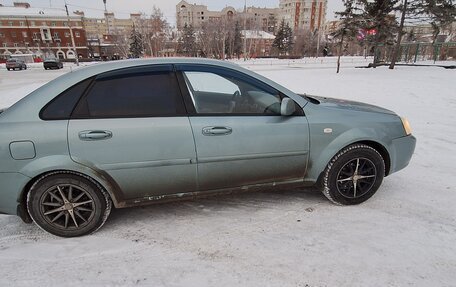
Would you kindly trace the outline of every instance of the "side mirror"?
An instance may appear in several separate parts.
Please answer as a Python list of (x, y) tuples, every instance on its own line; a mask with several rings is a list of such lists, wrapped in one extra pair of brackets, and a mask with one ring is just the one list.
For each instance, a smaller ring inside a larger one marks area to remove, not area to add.
[(295, 102), (289, 98), (285, 98), (282, 100), (281, 107), (281, 115), (284, 116), (289, 116), (293, 114), (296, 110)]

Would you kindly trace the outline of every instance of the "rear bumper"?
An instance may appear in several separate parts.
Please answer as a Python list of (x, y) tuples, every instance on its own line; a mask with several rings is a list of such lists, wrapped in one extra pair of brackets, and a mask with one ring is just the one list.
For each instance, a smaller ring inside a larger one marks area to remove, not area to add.
[(26, 176), (19, 173), (0, 173), (0, 213), (6, 214), (17, 215), (18, 211), (18, 207), (20, 204), (20, 199), (21, 193), (26, 185), (30, 180), (30, 178)]
[(390, 174), (398, 171), (406, 167), (409, 163), (414, 152), (416, 145), (416, 138), (412, 135), (408, 135), (410, 136), (403, 137), (393, 140), (392, 145), (393, 155), (391, 163), (392, 163), (391, 168)]

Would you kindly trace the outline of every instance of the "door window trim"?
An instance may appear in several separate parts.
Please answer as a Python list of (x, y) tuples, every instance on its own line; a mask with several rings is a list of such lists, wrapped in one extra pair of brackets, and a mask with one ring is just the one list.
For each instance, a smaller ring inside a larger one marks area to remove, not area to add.
[[(187, 117), (188, 115), (182, 94), (182, 92), (177, 75), (172, 64), (160, 64), (158, 65), (151, 65), (123, 68), (103, 73), (95, 76), (94, 79), (76, 105), (71, 115), (70, 119), (73, 120), (100, 119), (114, 119), (137, 118), (153, 118), (176, 117)], [(176, 88), (177, 93), (175, 96), (175, 100), (177, 112), (172, 114), (150, 115), (128, 115), (106, 116), (91, 116), (88, 111), (87, 102), (87, 98), (91, 91), (97, 80), (105, 80), (109, 79), (122, 78), (129, 75), (143, 75), (157, 72), (166, 72), (173, 76), (176, 80), (177, 87)]]

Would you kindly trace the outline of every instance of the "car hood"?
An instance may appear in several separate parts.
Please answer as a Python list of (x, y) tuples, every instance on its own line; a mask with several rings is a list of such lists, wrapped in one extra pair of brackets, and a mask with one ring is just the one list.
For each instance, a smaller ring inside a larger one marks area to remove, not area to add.
[(365, 112), (371, 112), (387, 114), (396, 115), (396, 113), (390, 110), (380, 107), (360, 102), (352, 101), (348, 100), (331, 98), (314, 96), (312, 95), (300, 95), (307, 98), (311, 100), (311, 102), (330, 108), (333, 108), (349, 110)]

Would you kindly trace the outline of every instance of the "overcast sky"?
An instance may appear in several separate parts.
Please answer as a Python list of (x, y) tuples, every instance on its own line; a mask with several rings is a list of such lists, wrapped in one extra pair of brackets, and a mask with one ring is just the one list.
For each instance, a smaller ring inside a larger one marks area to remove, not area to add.
[[(175, 5), (181, 0), (107, 0), (107, 4), (108, 10), (114, 12), (118, 18), (128, 18), (130, 13), (139, 12), (149, 13), (154, 5), (160, 8), (169, 22), (175, 24)], [(82, 10), (90, 17), (102, 17), (104, 8), (102, 0), (67, 0), (70, 10)], [(210, 10), (220, 10), (226, 6), (232, 6), (238, 9), (242, 9), (244, 5), (244, 0), (187, 0), (187, 2), (207, 5)], [(20, 0), (15, 1), (11, 0), (0, 0), (0, 3), (6, 6), (10, 6), (14, 2), (27, 2), (33, 7), (43, 7), (64, 8), (64, 0)], [(328, 5), (327, 20), (334, 20), (334, 11), (340, 11), (343, 7), (342, 0), (328, 0)], [(247, 6), (268, 7), (278, 7), (280, 0), (247, 0)]]

